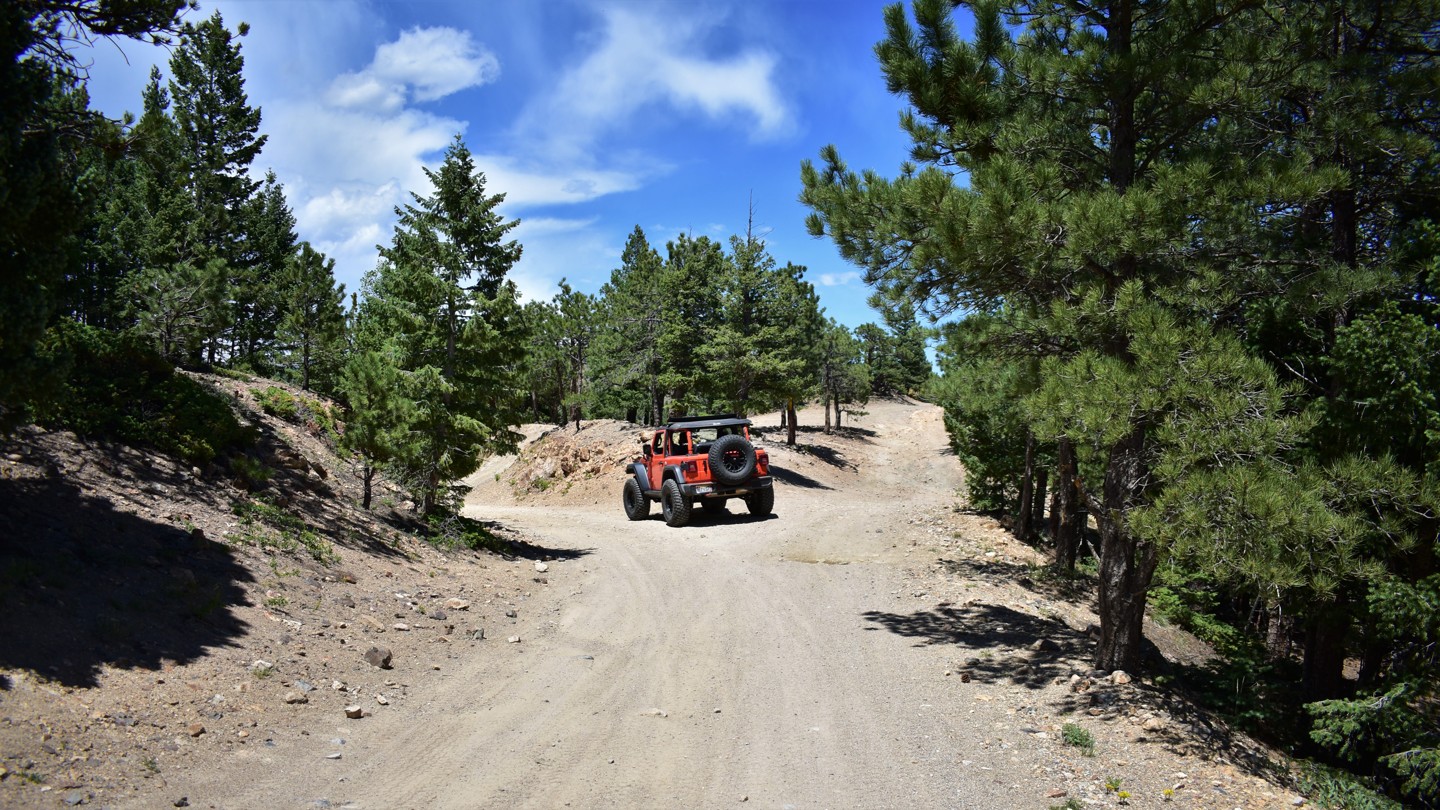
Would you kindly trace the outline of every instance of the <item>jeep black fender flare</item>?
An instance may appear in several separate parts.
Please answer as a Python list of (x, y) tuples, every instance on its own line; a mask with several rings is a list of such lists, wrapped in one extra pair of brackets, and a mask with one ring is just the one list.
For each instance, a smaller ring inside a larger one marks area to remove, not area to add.
[(653, 489), (650, 485), (647, 472), (643, 463), (636, 462), (629, 465), (630, 472), (636, 479), (642, 491), (647, 492)]
[(664, 480), (674, 479), (677, 483), (682, 485), (686, 483), (685, 477), (683, 472), (679, 465), (667, 465), (662, 472), (662, 485)]

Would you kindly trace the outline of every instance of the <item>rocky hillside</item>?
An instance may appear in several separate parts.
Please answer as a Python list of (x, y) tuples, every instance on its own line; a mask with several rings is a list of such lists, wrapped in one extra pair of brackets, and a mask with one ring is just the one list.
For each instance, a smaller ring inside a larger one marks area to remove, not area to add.
[[(535, 571), (548, 552), (497, 526), (477, 527), (501, 553), (438, 549), (416, 535), (420, 525), (400, 489), (381, 480), (373, 512), (359, 510), (359, 484), (349, 464), (332, 450), (328, 404), (275, 382), (203, 376), (259, 434), (245, 459), (201, 469), (152, 452), (34, 427), (23, 428), (0, 444), (0, 718), (0, 807), (98, 805), (164, 791), (167, 771), (265, 746), (278, 736), (306, 735), (404, 700), (411, 682), (488, 643), (504, 643), (508, 630), (546, 580)], [(292, 411), (277, 390), (301, 405)]]

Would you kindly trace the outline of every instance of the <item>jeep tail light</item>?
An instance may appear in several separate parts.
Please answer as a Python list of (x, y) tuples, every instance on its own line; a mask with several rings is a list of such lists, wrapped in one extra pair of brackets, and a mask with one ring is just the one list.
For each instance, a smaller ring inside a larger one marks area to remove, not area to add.
[(697, 463), (694, 461), (687, 461), (682, 464), (682, 472), (686, 475), (687, 479), (695, 476), (697, 472)]

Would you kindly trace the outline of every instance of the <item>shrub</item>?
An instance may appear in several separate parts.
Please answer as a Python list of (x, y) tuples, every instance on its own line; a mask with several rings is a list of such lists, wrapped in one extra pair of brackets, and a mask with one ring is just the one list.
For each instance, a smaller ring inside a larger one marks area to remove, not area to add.
[(1089, 731), (1074, 723), (1065, 723), (1062, 727), (1062, 740), (1068, 745), (1080, 748), (1086, 756), (1094, 756), (1094, 740), (1092, 735)]
[(180, 374), (136, 335), (111, 333), (67, 321), (51, 331), (49, 351), (56, 356), (69, 356), (71, 366), (62, 391), (53, 401), (34, 405), (37, 421), (47, 427), (71, 430), (84, 436), (149, 446), (200, 467), (223, 453), (254, 444), (254, 431), (240, 423), (224, 397), (184, 374)]
[(299, 405), (296, 398), (285, 389), (273, 386), (257, 391), (255, 395), (262, 411), (271, 416), (290, 422), (297, 422), (299, 415)]

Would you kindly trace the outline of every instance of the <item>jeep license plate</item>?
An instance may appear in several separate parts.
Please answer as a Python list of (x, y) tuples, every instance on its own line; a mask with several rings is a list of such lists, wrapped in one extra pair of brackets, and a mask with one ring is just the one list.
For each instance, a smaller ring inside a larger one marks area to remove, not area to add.
[(713, 487), (709, 486), (697, 486), (695, 489), (696, 494), (707, 494), (713, 492)]

